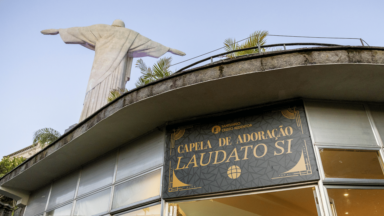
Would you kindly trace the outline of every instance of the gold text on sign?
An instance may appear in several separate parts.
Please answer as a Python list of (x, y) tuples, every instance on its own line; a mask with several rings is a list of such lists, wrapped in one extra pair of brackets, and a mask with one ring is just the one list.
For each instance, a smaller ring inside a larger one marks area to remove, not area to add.
[[(183, 158), (183, 156), (178, 157), (177, 165), (175, 170), (188, 169), (192, 167), (206, 166), (210, 164), (216, 165), (217, 164), (232, 162), (234, 161), (247, 160), (251, 157), (259, 158), (263, 158), (267, 154), (268, 150), (268, 146), (262, 142), (257, 144), (249, 145), (245, 146), (241, 146), (236, 147), (228, 154), (223, 150), (212, 151), (207, 153), (194, 154), (191, 158), (187, 164), (181, 167), (181, 161)], [(291, 150), (291, 141), (294, 139), (289, 139), (285, 140), (280, 140), (274, 143), (275, 148), (271, 149), (274, 153), (274, 155), (279, 155), (292, 153)], [(242, 157), (238, 157), (241, 152)]]

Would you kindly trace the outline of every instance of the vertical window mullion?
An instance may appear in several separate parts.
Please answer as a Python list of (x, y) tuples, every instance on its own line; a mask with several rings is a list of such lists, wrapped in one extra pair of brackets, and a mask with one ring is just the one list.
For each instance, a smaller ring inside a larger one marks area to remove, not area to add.
[(115, 185), (112, 185), (111, 190), (110, 200), (109, 205), (108, 212), (111, 212), (112, 208), (113, 200), (114, 193), (114, 189)]
[[(47, 210), (50, 198), (51, 194), (52, 188), (53, 183), (50, 184), (50, 189), (48, 195), (47, 202), (45, 207), (44, 212)], [(45, 213), (44, 214), (45, 216)]]
[(321, 179), (318, 184), (319, 186), (319, 192), (321, 199), (323, 203), (323, 206), (325, 215), (329, 216), (333, 216), (332, 212), (331, 211), (330, 202), (327, 191), (326, 187), (323, 185), (323, 181)]
[(74, 215), (75, 206), (76, 204), (76, 200), (74, 200), (72, 206), (71, 215), (70, 213), (71, 216)]
[(76, 186), (75, 194), (74, 195), (74, 199), (77, 198), (79, 188), (81, 177), (82, 169), (79, 170), (78, 180)]
[(368, 119), (371, 125), (373, 133), (375, 137), (377, 144), (378, 145), (382, 147), (383, 147), (383, 142), (381, 138), (378, 130), (375, 123), (372, 115), (368, 105), (365, 102), (364, 105)]

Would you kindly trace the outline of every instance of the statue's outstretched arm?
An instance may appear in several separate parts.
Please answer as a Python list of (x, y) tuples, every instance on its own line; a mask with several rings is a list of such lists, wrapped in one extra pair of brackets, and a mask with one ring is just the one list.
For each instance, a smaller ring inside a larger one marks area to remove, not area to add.
[(176, 55), (183, 56), (187, 55), (185, 53), (181, 51), (176, 49), (170, 48), (168, 52), (170, 52)]
[(47, 30), (42, 30), (41, 33), (45, 35), (55, 35), (59, 34), (59, 29), (45, 29)]

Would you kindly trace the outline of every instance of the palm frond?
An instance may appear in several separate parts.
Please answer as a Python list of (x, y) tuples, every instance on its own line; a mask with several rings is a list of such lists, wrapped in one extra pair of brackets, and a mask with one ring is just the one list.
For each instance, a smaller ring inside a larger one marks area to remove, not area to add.
[(110, 92), (110, 93), (107, 99), (108, 103), (111, 102), (120, 96), (124, 93), (128, 91), (127, 89), (112, 89)]
[[(239, 48), (238, 43), (237, 45), (236, 39), (233, 39), (229, 38), (224, 41), (225, 48), (224, 48), (227, 52), (235, 50), (238, 50)], [(228, 58), (232, 58), (235, 57), (235, 53), (232, 53), (227, 55)]]
[(59, 132), (51, 128), (42, 128), (34, 133), (33, 140), (33, 144), (39, 143), (42, 146), (40, 147), (44, 147), (46, 145), (48, 145), (58, 139), (61, 135)]
[[(161, 79), (165, 77), (169, 76), (174, 73), (169, 69), (171, 65), (172, 57), (163, 57), (158, 60), (152, 67), (153, 68), (147, 68), (145, 72), (143, 70), (141, 71), (142, 75), (143, 76), (140, 76), (138, 81), (135, 83), (136, 87), (139, 87), (147, 84), (156, 80)], [(138, 67), (141, 65), (145, 65), (141, 58), (138, 62), (137, 60), (136, 67)]]
[(145, 79), (152, 81), (155, 80), (155, 74), (151, 68), (148, 68), (146, 73), (142, 73), (142, 77)]
[(146, 80), (153, 81), (155, 76), (151, 68), (147, 67), (143, 60), (142, 59), (138, 59), (140, 60), (137, 60), (136, 65), (135, 67), (139, 68), (141, 72), (142, 76), (141, 77)]
[(146, 73), (148, 69), (148, 68), (142, 59), (138, 59), (135, 65), (135, 67), (136, 67), (140, 69), (141, 73)]
[(169, 69), (171, 64), (172, 58), (173, 57), (165, 57), (159, 59), (156, 64), (154, 64), (152, 68), (153, 68), (153, 72), (155, 76), (155, 79), (161, 79), (168, 76), (172, 74), (172, 73)]
[(145, 85), (151, 82), (153, 82), (148, 79), (142, 78), (144, 77), (139, 77), (139, 79), (136, 83), (136, 85), (135, 83), (136, 87), (144, 86)]
[[(226, 39), (224, 42), (226, 52), (227, 51), (229, 51), (241, 49), (253, 47), (257, 47), (259, 43), (260, 45), (261, 46), (266, 44), (266, 38), (268, 35), (268, 31), (255, 31), (255, 32), (251, 34), (249, 38), (244, 42), (242, 44), (236, 43), (236, 39)], [(258, 47), (254, 49), (236, 52), (227, 55), (226, 57), (230, 58), (234, 58), (235, 57), (249, 54), (258, 53)], [(265, 48), (260, 51), (265, 51)]]

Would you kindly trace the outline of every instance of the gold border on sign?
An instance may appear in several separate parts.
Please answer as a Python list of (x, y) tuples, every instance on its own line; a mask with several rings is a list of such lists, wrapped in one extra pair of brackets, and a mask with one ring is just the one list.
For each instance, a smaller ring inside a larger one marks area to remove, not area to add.
[(196, 187), (189, 184), (184, 183), (179, 180), (175, 174), (174, 170), (173, 170), (171, 165), (171, 161), (170, 160), (169, 171), (169, 179), (168, 188), (168, 192), (175, 192), (180, 191), (198, 189), (202, 187)]
[(302, 149), (301, 156), (298, 162), (294, 167), (287, 171), (283, 173), (282, 173), (277, 177), (271, 178), (273, 179), (286, 178), (299, 176), (310, 175), (312, 174), (312, 170), (309, 158), (308, 150), (306, 142), (306, 140), (302, 140), (304, 141), (304, 148)]
[(296, 119), (297, 126), (300, 130), (301, 128), (302, 134), (304, 134), (303, 132), (302, 121), (301, 123), (300, 113), (297, 109), (296, 111), (296, 107), (293, 107), (293, 109), (289, 108), (287, 109), (281, 110), (281, 114), (286, 118), (291, 119)]
[[(306, 140), (302, 140), (304, 141), (304, 148), (302, 149), (301, 156), (297, 164), (291, 169), (286, 172), (282, 173), (277, 177), (271, 178), (273, 179), (286, 178), (300, 176), (306, 175), (310, 175), (312, 174), (312, 170), (309, 158), (308, 148), (307, 147)], [(301, 129), (303, 135), (304, 134), (301, 120), (300, 116), (300, 112), (294, 107), (292, 111), (289, 109), (281, 110), (282, 115), (287, 118), (290, 119), (296, 119), (296, 123), (298, 128)], [(301, 168), (306, 168), (304, 169)]]

